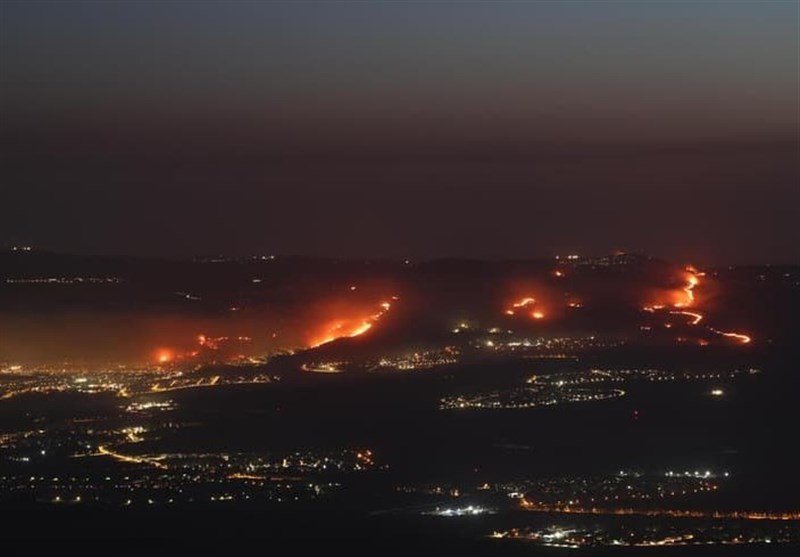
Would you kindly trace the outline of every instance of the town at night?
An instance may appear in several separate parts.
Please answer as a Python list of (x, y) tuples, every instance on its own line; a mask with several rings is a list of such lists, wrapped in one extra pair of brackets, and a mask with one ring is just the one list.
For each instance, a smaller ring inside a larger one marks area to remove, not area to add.
[[(4, 308), (0, 402), (2, 424), (0, 502), (24, 514), (59, 517), (58, 535), (78, 516), (154, 517), (196, 515), (224, 526), (226, 513), (262, 513), (282, 526), (249, 531), (246, 536), (371, 538), (388, 527), (398, 536), (492, 553), (534, 548), (688, 547), (762, 545), (791, 548), (800, 542), (793, 399), (798, 380), (788, 363), (797, 354), (792, 329), (800, 296), (800, 268), (791, 266), (693, 267), (638, 254), (557, 257), (500, 262), (453, 260), (425, 261), (315, 260), (277, 257), (171, 261), (61, 255), (33, 250), (5, 251), (0, 299)], [(52, 348), (46, 356), (29, 348), (45, 341)], [(325, 521), (312, 535), (305, 520)], [(148, 537), (169, 534), (153, 523)]]
[(800, 377), (800, 2), (796, 0), (1, 0), (0, 5), (0, 499), (4, 555), (246, 555), (251, 554), (505, 556), (691, 556), (796, 555), (800, 545), (800, 453), (797, 441)]

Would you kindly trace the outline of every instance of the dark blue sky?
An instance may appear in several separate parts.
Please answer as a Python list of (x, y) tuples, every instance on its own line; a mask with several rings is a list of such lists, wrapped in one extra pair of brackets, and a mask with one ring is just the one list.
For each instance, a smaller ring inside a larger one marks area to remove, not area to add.
[(798, 155), (800, 120), (800, 3), (793, 1), (656, 2), (652, 1), (407, 2), (13, 1), (0, 2), (0, 129), (2, 146), (0, 242), (25, 241), (63, 250), (160, 254), (279, 252), (353, 256), (526, 256), (563, 251), (606, 251), (615, 247), (646, 250), (673, 257), (721, 261), (800, 260), (796, 208), (800, 205)]

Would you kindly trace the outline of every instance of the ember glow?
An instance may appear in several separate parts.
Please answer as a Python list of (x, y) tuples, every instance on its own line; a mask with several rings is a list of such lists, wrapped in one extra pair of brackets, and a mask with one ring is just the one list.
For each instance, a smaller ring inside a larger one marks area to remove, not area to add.
[(720, 335), (725, 337), (732, 338), (736, 340), (742, 344), (749, 344), (753, 339), (749, 336), (744, 334), (731, 332), (719, 332)]
[(695, 307), (697, 303), (695, 292), (695, 288), (700, 284), (700, 277), (705, 273), (699, 273), (691, 266), (686, 268), (686, 272), (684, 278), (685, 284), (679, 288), (659, 291), (656, 300), (652, 303), (645, 305), (642, 309), (648, 312), (654, 313), (668, 306), (681, 309), (686, 308)]
[(531, 318), (539, 320), (544, 318), (545, 316), (544, 312), (540, 309), (536, 299), (530, 296), (521, 298), (517, 301), (512, 303), (510, 307), (506, 309), (504, 313), (507, 315), (512, 316), (523, 310), (528, 311)]
[[(706, 275), (699, 272), (691, 266), (686, 268), (687, 274), (687, 283), (683, 290), (686, 299), (682, 302), (673, 304), (677, 308), (684, 308), (694, 306), (696, 301), (695, 296), (694, 289), (700, 282), (699, 277)], [(725, 337), (734, 339), (742, 344), (749, 344), (753, 339), (747, 335), (739, 333), (722, 331), (712, 328), (708, 328), (713, 332)], [(692, 318), (691, 325), (698, 325), (704, 316), (700, 313), (689, 311), (674, 311), (669, 313), (684, 315)]]
[[(642, 309), (647, 312), (656, 314), (663, 311), (669, 306), (677, 309), (664, 312), (673, 315), (681, 315), (689, 318), (689, 325), (697, 326), (707, 317), (697, 310), (698, 303), (695, 292), (696, 287), (700, 284), (700, 278), (706, 275), (702, 272), (698, 272), (692, 265), (685, 268), (685, 285), (680, 289), (667, 292), (668, 304), (663, 303), (665, 298), (661, 295), (658, 304), (645, 305)], [(745, 334), (720, 330), (707, 325), (706, 330), (723, 337), (730, 338), (741, 344), (748, 344), (752, 341), (752, 337)], [(697, 342), (702, 346), (708, 345), (708, 340), (702, 339)], [(665, 327), (670, 328), (672, 323), (664, 323)], [(690, 312), (687, 308), (693, 308)]]
[(685, 296), (685, 300), (674, 303), (674, 307), (680, 308), (693, 306), (695, 302), (694, 288), (699, 284), (699, 275), (689, 270), (686, 278), (687, 284), (682, 290)]
[(699, 277), (704, 275), (704, 273), (698, 273), (692, 266), (686, 267), (685, 284), (678, 292), (674, 292), (673, 295), (675, 301), (672, 302), (672, 306), (676, 308), (686, 308), (696, 306), (695, 288), (701, 283)]
[(689, 266), (686, 270), (684, 286), (679, 288), (661, 292), (658, 297), (658, 302), (646, 305), (641, 309), (650, 313), (655, 313), (665, 309), (669, 306), (681, 310), (668, 312), (674, 315), (684, 315), (692, 319), (691, 324), (696, 325), (704, 319), (704, 315), (696, 311), (688, 311), (683, 308), (694, 308), (697, 304), (695, 289), (700, 283), (699, 277), (704, 276), (704, 273), (697, 272), (693, 267)]
[(688, 311), (671, 311), (670, 314), (677, 315), (682, 315), (691, 318), (690, 325), (698, 325), (702, 321), (704, 316), (700, 313)]
[(524, 308), (528, 306), (535, 305), (537, 301), (533, 298), (531, 297), (527, 297), (513, 304), (514, 309), (515, 308)]
[[(379, 303), (377, 311), (367, 315), (360, 315), (353, 317), (348, 317), (338, 318), (331, 321), (327, 321), (323, 327), (322, 332), (315, 335), (310, 341), (309, 346), (313, 348), (320, 346), (341, 338), (352, 338), (363, 334), (370, 330), (376, 322), (386, 314), (391, 308), (391, 302), (386, 301)], [(396, 295), (391, 299), (397, 300)]]
[(163, 364), (169, 363), (173, 360), (175, 356), (173, 351), (168, 349), (159, 349), (156, 353), (156, 359), (158, 363)]

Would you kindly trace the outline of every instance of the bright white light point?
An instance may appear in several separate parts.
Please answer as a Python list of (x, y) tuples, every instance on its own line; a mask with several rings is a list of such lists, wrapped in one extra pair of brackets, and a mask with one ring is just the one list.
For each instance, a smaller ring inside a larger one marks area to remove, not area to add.
[(724, 395), (724, 391), (721, 389), (713, 389), (710, 394), (713, 396), (722, 396)]

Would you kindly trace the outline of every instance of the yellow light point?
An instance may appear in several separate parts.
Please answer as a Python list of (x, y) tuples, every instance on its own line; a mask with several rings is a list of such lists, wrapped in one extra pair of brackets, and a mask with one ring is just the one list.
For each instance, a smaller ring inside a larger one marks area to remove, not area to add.
[(564, 274), (563, 272), (559, 270), (555, 270), (554, 273), (555, 276), (560, 278), (564, 276)]
[(539, 320), (539, 319), (543, 319), (545, 316), (543, 312), (539, 311), (533, 311), (531, 315), (533, 318)]
[(505, 314), (511, 316), (515, 315), (515, 311), (510, 309), (505, 311)]

